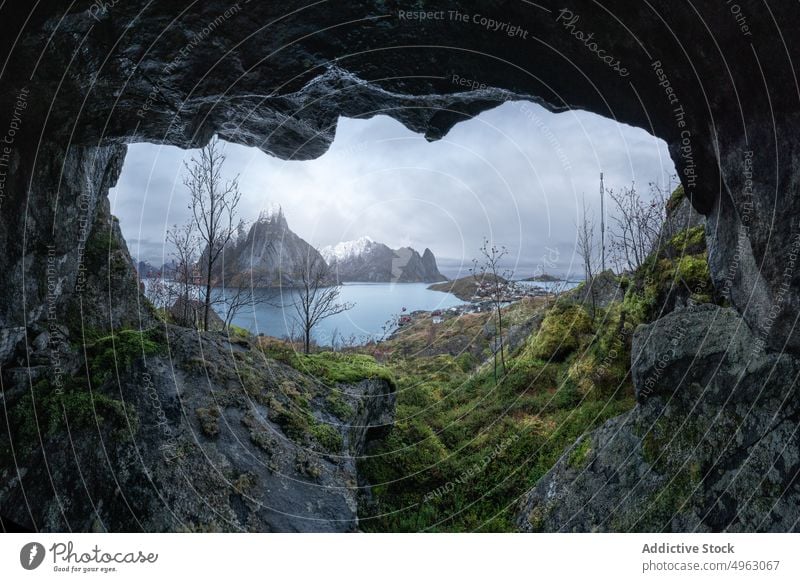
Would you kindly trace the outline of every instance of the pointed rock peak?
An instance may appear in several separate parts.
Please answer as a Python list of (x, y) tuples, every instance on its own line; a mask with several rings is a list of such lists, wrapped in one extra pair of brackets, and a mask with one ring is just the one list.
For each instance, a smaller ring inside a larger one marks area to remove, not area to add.
[(261, 224), (286, 224), (286, 220), (281, 207), (279, 204), (271, 204), (269, 207), (261, 211), (257, 222)]

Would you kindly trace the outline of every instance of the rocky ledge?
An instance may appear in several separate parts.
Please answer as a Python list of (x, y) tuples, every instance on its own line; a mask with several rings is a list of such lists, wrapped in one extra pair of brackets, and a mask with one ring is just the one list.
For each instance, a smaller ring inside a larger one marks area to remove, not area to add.
[[(69, 381), (43, 375), (28, 391), (25, 368), (6, 370), (4, 379), (16, 389), (3, 394), (2, 403), (12, 429), (0, 438), (0, 515), (21, 528), (42, 531), (299, 531), (332, 532), (353, 531), (358, 528), (357, 509), (361, 491), (355, 463), (371, 439), (381, 435), (393, 422), (395, 396), (392, 382), (366, 369), (341, 382), (334, 376), (309, 375), (270, 356), (245, 340), (170, 326), (145, 332), (128, 330), (86, 342), (86, 362), (73, 349), (64, 353), (63, 366)], [(90, 376), (78, 381), (85, 366)]]

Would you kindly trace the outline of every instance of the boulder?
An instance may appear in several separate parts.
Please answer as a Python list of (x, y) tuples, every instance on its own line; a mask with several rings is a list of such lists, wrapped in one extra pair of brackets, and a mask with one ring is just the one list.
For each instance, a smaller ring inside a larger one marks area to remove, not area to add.
[(700, 306), (677, 310), (653, 324), (640, 327), (635, 333), (633, 370), (638, 402), (634, 409), (580, 438), (521, 501), (518, 520), (521, 531), (555, 531), (580, 532), (603, 531), (685, 532), (689, 531), (776, 532), (800, 531), (800, 437), (796, 428), (800, 417), (800, 394), (796, 382), (800, 361), (791, 355), (761, 352), (741, 317), (730, 309)]

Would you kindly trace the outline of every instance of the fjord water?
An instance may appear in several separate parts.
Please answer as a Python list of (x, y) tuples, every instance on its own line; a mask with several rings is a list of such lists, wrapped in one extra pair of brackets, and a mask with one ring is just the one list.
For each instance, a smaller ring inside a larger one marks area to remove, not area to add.
[[(431, 311), (445, 309), (465, 303), (452, 294), (428, 290), (428, 283), (346, 283), (342, 285), (339, 303), (354, 303), (353, 309), (321, 321), (313, 332), (313, 338), (318, 344), (327, 346), (344, 341), (353, 341), (361, 345), (372, 339), (378, 339), (384, 335), (384, 327), (393, 316), (418, 310)], [(233, 323), (254, 333), (277, 337), (299, 337), (301, 330), (296, 321), (296, 311), (292, 304), (297, 297), (296, 292), (289, 290), (258, 289), (255, 294), (267, 300), (254, 308), (246, 307), (234, 318)]]

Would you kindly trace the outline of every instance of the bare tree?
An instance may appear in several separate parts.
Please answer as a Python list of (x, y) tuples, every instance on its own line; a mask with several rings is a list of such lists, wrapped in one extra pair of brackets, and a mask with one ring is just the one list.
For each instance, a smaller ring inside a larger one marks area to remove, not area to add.
[(596, 267), (595, 261), (596, 257), (595, 228), (595, 224), (594, 217), (589, 210), (584, 197), (582, 203), (581, 220), (577, 227), (577, 252), (581, 257), (583, 262), (585, 282), (585, 288), (591, 300), (592, 318), (594, 318), (596, 308), (595, 293), (593, 286)]
[(335, 282), (335, 278), (327, 265), (318, 252), (309, 251), (293, 275), (294, 281), (297, 288), (298, 297), (293, 304), (296, 312), (296, 317), (303, 334), (304, 353), (309, 355), (311, 346), (311, 334), (316, 325), (325, 319), (351, 309), (355, 305), (351, 303), (339, 303), (341, 285)]
[(155, 272), (151, 272), (147, 278), (145, 286), (145, 296), (156, 309), (169, 309), (174, 298), (174, 290), (170, 283), (165, 280), (162, 270)]
[(203, 308), (202, 329), (208, 330), (212, 299), (213, 270), (216, 262), (225, 247), (236, 231), (234, 224), (237, 207), (241, 198), (241, 193), (238, 186), (238, 177), (228, 181), (223, 180), (222, 171), (225, 159), (219, 140), (215, 137), (200, 151), (199, 156), (192, 157), (191, 162), (185, 164), (186, 172), (184, 183), (190, 193), (190, 207), (201, 242), (205, 243), (205, 249), (201, 258), (205, 288), (203, 299)]
[(175, 307), (178, 311), (173, 314), (180, 325), (196, 327), (197, 323), (194, 311), (194, 288), (199, 282), (199, 273), (197, 269), (198, 250), (197, 252), (198, 241), (193, 220), (189, 220), (183, 225), (173, 225), (167, 232), (167, 242), (172, 245), (172, 255), (175, 267), (172, 274), (173, 284), (178, 287), (173, 306), (171, 296), (169, 308)]
[(623, 188), (617, 191), (609, 190), (609, 195), (617, 209), (612, 218), (614, 225), (611, 233), (612, 251), (618, 266), (631, 271), (637, 270), (644, 262), (656, 245), (665, 219), (665, 207), (663, 197), (659, 199), (657, 190), (653, 191), (653, 198), (649, 201), (642, 199), (633, 183), (630, 188)]
[(501, 264), (503, 257), (509, 253), (507, 247), (493, 244), (486, 237), (480, 249), (481, 257), (473, 260), (472, 275), (478, 285), (480, 294), (488, 298), (492, 305), (497, 324), (495, 328), (493, 344), (494, 366), (494, 378), (496, 383), (498, 379), (498, 352), (503, 375), (506, 371), (503, 334), (503, 317), (502, 308), (513, 288), (514, 284), (511, 280), (514, 275), (513, 270), (502, 268)]
[(244, 308), (249, 307), (253, 309), (258, 305), (267, 304), (274, 305), (272, 298), (265, 292), (260, 292), (256, 290), (265, 287), (266, 277), (262, 275), (255, 279), (251, 277), (248, 286), (242, 286), (244, 277), (239, 278), (238, 285), (234, 286), (226, 286), (224, 279), (220, 295), (211, 303), (219, 303), (224, 311), (224, 322), (226, 328), (230, 328), (233, 320)]

